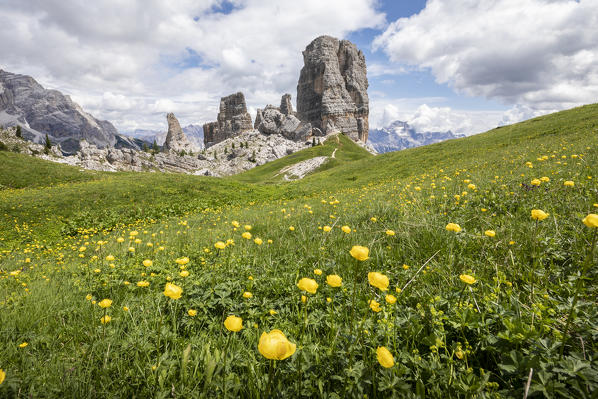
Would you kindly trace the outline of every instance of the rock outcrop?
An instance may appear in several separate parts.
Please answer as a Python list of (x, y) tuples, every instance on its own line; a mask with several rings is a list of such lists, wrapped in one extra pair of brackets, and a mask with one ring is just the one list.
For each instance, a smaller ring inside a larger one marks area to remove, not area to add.
[(269, 105), (263, 110), (259, 109), (257, 111), (255, 123), (254, 127), (263, 134), (270, 135), (278, 134), (290, 140), (297, 141), (303, 141), (312, 135), (312, 128), (310, 123), (301, 122), (293, 113), (290, 94), (286, 94), (282, 96), (280, 108)]
[(365, 58), (362, 52), (350, 41), (337, 39), (329, 36), (322, 36), (317, 38), (308, 45), (303, 53), (304, 62), (297, 87), (297, 116), (302, 121), (311, 123), (312, 128), (317, 128), (325, 134), (340, 131), (355, 140), (367, 141), (369, 125), (368, 121), (369, 109), (369, 101), (367, 93), (368, 83), (367, 79)]
[[(24, 138), (37, 143), (44, 143), (46, 133), (53, 144), (58, 144), (64, 153), (74, 153), (80, 148), (79, 144), (80, 140), (85, 140), (100, 148), (111, 147), (117, 143), (118, 132), (110, 122), (98, 120), (86, 112), (68, 96), (54, 90), (48, 90), (43, 87), (30, 76), (15, 74), (0, 70), (0, 123), (4, 126), (12, 126), (21, 125)], [(134, 141), (120, 140), (125, 145), (135, 146)]]
[(193, 146), (188, 140), (183, 131), (177, 119), (173, 113), (167, 113), (168, 130), (164, 144), (164, 148), (166, 151), (170, 151), (178, 153), (184, 152), (185, 153), (189, 153), (193, 152)]
[(247, 131), (252, 130), (252, 124), (251, 117), (247, 110), (245, 99), (243, 93), (240, 92), (221, 98), (219, 112), (216, 122), (207, 123), (203, 126), (204, 138), (204, 143), (206, 148)]

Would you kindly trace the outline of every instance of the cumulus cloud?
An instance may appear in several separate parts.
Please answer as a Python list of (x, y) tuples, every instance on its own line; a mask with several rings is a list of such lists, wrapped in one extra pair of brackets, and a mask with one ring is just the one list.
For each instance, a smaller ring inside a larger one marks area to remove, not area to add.
[(598, 18), (598, 8), (595, 0), (449, 0), (429, 0), (421, 12), (408, 18), (401, 18), (391, 24), (373, 43), (374, 49), (382, 49), (393, 62), (429, 69), (439, 83), (447, 83), (461, 93), (500, 100), (507, 104), (518, 104), (539, 112), (566, 108), (598, 101), (598, 35), (596, 29)]
[(87, 2), (72, 0), (5, 0), (0, 3), (0, 51), (3, 55), (0, 67), (9, 71), (31, 75), (46, 86), (63, 91), (96, 116), (110, 120), (121, 130), (165, 126), (164, 111), (176, 112), (182, 123), (201, 122), (215, 119), (220, 97), (242, 90), (250, 107), (262, 107), (268, 103), (278, 103), (283, 92), (294, 93), (302, 62), (301, 52), (310, 41), (323, 33), (343, 38), (350, 32), (365, 28), (383, 27), (385, 15), (376, 10), (377, 0), (234, 0), (128, 1), (115, 3), (110, 0)]

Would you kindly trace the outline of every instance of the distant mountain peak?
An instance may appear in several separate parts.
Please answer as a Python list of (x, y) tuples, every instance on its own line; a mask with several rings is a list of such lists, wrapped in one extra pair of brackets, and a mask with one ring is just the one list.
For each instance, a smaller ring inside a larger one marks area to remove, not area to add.
[(405, 121), (396, 120), (392, 122), (387, 126), (379, 129), (370, 129), (369, 134), (369, 142), (379, 153), (395, 151), (431, 144), (438, 142), (456, 138), (465, 137), (465, 135), (459, 134), (455, 134), (450, 130), (443, 132), (419, 132)]

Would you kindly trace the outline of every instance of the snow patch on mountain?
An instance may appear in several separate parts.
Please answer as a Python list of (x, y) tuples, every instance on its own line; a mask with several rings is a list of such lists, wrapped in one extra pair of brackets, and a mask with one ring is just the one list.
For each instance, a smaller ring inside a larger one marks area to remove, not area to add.
[(369, 132), (368, 144), (371, 144), (378, 153), (396, 151), (435, 143), (451, 139), (466, 137), (462, 134), (456, 134), (449, 130), (444, 132), (419, 132), (406, 122), (396, 120), (386, 127), (379, 129), (370, 129)]

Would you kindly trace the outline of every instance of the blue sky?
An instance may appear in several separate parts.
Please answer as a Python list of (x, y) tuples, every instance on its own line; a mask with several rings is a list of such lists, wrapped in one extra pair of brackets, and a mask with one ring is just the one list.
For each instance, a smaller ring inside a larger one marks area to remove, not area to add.
[(165, 130), (167, 112), (175, 112), (182, 125), (204, 123), (216, 119), (220, 97), (242, 90), (251, 113), (267, 104), (278, 104), (284, 92), (296, 97), (296, 85), (302, 63), (301, 51), (317, 36), (324, 34), (351, 40), (365, 53), (368, 69), (371, 127), (379, 127), (398, 119), (408, 122), (418, 130), (451, 130), (459, 133), (472, 134), (527, 118), (596, 101), (598, 97), (598, 35), (594, 34), (598, 11), (594, 0), (327, 0), (185, 0), (170, 2), (125, 1), (117, 5), (111, 0), (95, 0), (93, 8), (78, 0), (5, 0), (0, 3), (0, 69), (30, 75), (46, 86), (68, 94), (94, 116), (111, 121), (122, 133), (140, 129)]

